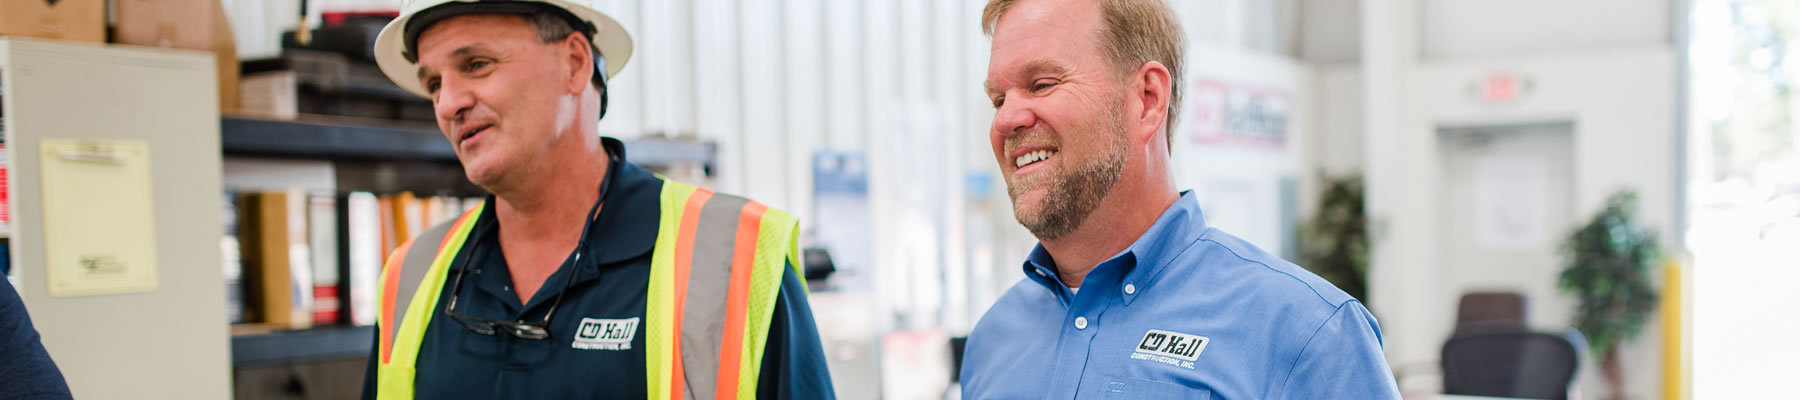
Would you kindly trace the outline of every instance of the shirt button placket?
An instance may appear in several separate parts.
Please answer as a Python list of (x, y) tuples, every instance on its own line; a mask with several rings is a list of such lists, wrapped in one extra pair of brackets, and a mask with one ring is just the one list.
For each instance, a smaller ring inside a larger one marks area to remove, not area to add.
[[(1073, 341), (1064, 349), (1062, 366), (1078, 366), (1057, 373), (1058, 380), (1065, 383), (1067, 387), (1059, 387), (1064, 391), (1053, 397), (1060, 397), (1063, 392), (1072, 397), (1080, 390), (1083, 380), (1081, 371), (1092, 365), (1090, 356), (1093, 351), (1093, 341), (1099, 328), (1090, 329), (1090, 319), (1085, 315), (1078, 315), (1072, 320), (1073, 331), (1066, 331)], [(1092, 312), (1096, 310), (1086, 310), (1083, 312)]]

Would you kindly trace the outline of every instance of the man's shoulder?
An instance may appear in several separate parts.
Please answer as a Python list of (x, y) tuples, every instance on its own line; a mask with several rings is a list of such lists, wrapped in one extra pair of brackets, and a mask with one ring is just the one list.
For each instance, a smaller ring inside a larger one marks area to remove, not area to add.
[(417, 233), (411, 238), (407, 239), (391, 251), (393, 255), (410, 254), (412, 249), (424, 249), (432, 251), (423, 254), (434, 257), (437, 249), (445, 244), (444, 238), (449, 235), (462, 224), (473, 224), (479, 215), (472, 215), (480, 212), (480, 207), (466, 209), (456, 217), (433, 223), (424, 230)]
[(1057, 336), (1053, 334), (1047, 336), (1027, 333), (1043, 332), (1046, 326), (1053, 326), (1062, 313), (1045, 311), (1060, 304), (1055, 294), (1042, 284), (1028, 278), (1022, 278), (1003, 294), (980, 318), (969, 334), (964, 354), (961, 375), (965, 389), (978, 388), (993, 385), (991, 381), (1010, 375), (1004, 372), (1015, 368), (1027, 351), (1040, 351), (1045, 344), (1041, 341)]
[(1297, 306), (1328, 313), (1355, 299), (1334, 285), (1310, 271), (1271, 253), (1239, 237), (1217, 229), (1208, 229), (1186, 253), (1173, 262), (1185, 269), (1184, 273), (1170, 274), (1173, 279), (1186, 280), (1182, 284), (1228, 291), (1254, 300), (1254, 304), (1293, 307)]
[(792, 217), (791, 213), (783, 209), (771, 206), (767, 203), (748, 196), (715, 190), (658, 175), (654, 175), (661, 183), (663, 188), (670, 188), (691, 194), (701, 191), (705, 191), (709, 197), (706, 202), (710, 204), (716, 203), (721, 204), (747, 206), (745, 210), (752, 210), (765, 214), (774, 214)]
[(1034, 320), (1054, 313), (1041, 312), (1046, 307), (1059, 304), (1055, 294), (1042, 284), (1027, 278), (1022, 278), (1004, 293), (980, 318), (970, 334), (972, 339), (986, 332), (1008, 332), (1029, 327)]

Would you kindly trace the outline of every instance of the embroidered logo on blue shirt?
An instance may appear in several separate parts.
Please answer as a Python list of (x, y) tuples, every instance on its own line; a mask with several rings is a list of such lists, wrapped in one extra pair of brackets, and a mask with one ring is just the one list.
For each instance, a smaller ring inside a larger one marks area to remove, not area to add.
[(572, 348), (587, 350), (628, 350), (632, 348), (632, 344), (640, 319), (635, 317), (627, 319), (605, 319), (583, 318), (572, 344)]
[(1209, 339), (1205, 337), (1153, 329), (1146, 332), (1137, 347), (1131, 359), (1152, 361), (1191, 369), (1195, 368), (1193, 362), (1209, 343)]

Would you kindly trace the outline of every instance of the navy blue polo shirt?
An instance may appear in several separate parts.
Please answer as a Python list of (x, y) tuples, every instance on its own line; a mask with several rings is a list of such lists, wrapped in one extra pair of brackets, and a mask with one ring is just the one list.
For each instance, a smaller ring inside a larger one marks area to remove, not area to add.
[[(644, 169), (624, 161), (623, 143), (607, 137), (603, 144), (622, 161), (614, 163), (604, 207), (588, 232), (588, 250), (579, 266), (566, 261), (525, 304), (519, 304), (499, 242), (498, 224), (493, 207), (486, 207), (477, 218), (469, 239), (454, 261), (420, 349), (415, 376), (416, 399), (476, 398), (611, 399), (642, 399), (647, 397), (644, 323), (605, 325), (630, 327), (630, 346), (576, 346), (573, 340), (584, 321), (644, 321), (653, 248), (659, 229), (662, 180)], [(790, 265), (784, 272), (759, 376), (758, 399), (831, 398), (833, 393), (818, 334), (805, 296), (805, 287)], [(502, 333), (490, 336), (474, 333), (446, 315), (455, 276), (465, 257), (472, 257), (458, 301), (457, 312), (492, 320), (540, 321), (567, 283), (567, 291), (550, 322), (548, 340), (524, 340)], [(371, 356), (363, 393), (365, 399), (374, 399), (377, 357)]]
[(34, 328), (21, 298), (10, 283), (0, 273), (0, 397), (11, 399), (33, 400), (70, 399), (71, 395), (63, 376), (41, 343), (40, 336)]

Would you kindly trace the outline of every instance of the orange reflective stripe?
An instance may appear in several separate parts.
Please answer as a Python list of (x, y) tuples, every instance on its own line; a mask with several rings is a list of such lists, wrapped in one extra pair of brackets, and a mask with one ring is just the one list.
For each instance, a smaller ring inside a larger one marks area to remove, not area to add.
[(476, 213), (471, 209), (465, 213), (452, 224), (440, 243), (436, 257), (442, 258), (460, 251), (460, 247), (453, 249), (450, 246), (451, 240), (455, 238), (454, 232), (458, 232), (464, 224), (471, 223), (471, 220), (477, 217)]
[(385, 265), (382, 280), (382, 296), (379, 305), (380, 363), (385, 364), (390, 363), (394, 336), (398, 329), (397, 323), (394, 319), (396, 299), (403, 264), (413, 240), (408, 240), (389, 255)]
[(674, 290), (672, 298), (673, 308), (672, 330), (669, 336), (673, 338), (670, 348), (672, 363), (672, 378), (669, 398), (673, 400), (683, 399), (686, 382), (681, 349), (682, 316), (684, 309), (692, 258), (692, 251), (701, 213), (706, 203), (713, 195), (712, 191), (702, 188), (697, 188), (688, 199), (677, 238), (674, 259)]
[[(403, 299), (399, 295), (401, 281), (409, 279), (420, 279), (419, 276), (407, 277), (404, 273), (407, 258), (417, 238), (406, 240), (397, 247), (385, 262), (382, 279), (379, 332), (381, 364), (391, 364), (394, 341), (402, 321), (396, 321), (396, 315), (411, 303), (418, 289), (409, 286), (410, 293)], [(468, 210), (450, 226), (436, 250), (433, 260), (454, 254), (461, 248), (451, 248), (451, 242), (456, 236), (450, 232), (458, 231), (465, 224), (471, 223), (477, 216), (476, 209)], [(423, 275), (427, 270), (414, 271), (416, 275)], [(401, 304), (399, 300), (405, 300), (408, 304)]]
[(737, 398), (740, 372), (743, 356), (747, 305), (757, 246), (761, 220), (768, 207), (752, 200), (744, 206), (739, 219), (731, 269), (726, 318), (721, 344), (716, 397), (720, 399)]

